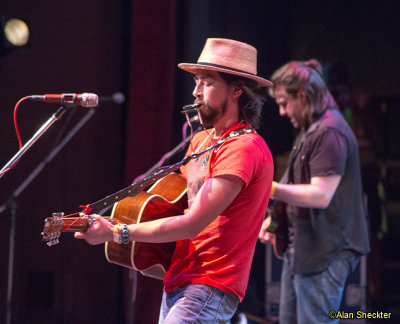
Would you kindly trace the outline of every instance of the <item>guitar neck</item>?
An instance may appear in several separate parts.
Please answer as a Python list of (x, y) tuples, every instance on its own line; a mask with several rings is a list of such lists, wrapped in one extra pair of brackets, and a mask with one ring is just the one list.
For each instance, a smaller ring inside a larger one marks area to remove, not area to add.
[[(79, 217), (67, 217), (62, 219), (62, 223), (61, 232), (82, 232), (80, 231), (86, 232), (88, 229), (89, 225), (88, 218), (84, 217), (85, 218)], [(110, 221), (111, 217), (102, 217)]]

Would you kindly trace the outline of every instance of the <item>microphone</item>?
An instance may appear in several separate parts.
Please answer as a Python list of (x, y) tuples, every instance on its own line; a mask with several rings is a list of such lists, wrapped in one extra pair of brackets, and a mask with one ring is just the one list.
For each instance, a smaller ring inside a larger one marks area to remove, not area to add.
[(123, 104), (125, 101), (125, 95), (121, 92), (117, 92), (111, 95), (103, 96), (101, 96), (99, 98), (99, 104), (108, 103), (110, 102), (111, 103), (119, 105), (119, 104)]
[(76, 93), (66, 93), (64, 94), (54, 94), (34, 95), (26, 97), (29, 100), (36, 101), (40, 101), (48, 103), (55, 103), (62, 104), (77, 105), (89, 108), (98, 106), (98, 97), (96, 94), (90, 93), (74, 94)]

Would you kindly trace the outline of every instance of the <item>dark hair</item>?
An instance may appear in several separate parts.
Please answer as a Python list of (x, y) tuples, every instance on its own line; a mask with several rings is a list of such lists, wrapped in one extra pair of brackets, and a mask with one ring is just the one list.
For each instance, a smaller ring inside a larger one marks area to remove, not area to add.
[(306, 110), (304, 110), (304, 118), (309, 125), (328, 108), (337, 108), (337, 105), (327, 87), (323, 79), (322, 72), (322, 66), (317, 60), (313, 59), (306, 61), (292, 61), (284, 65), (274, 72), (271, 79), (273, 83), (273, 87), (269, 89), (270, 95), (274, 98), (274, 92), (277, 86), (283, 85), (287, 93), (295, 98), (300, 88), (305, 93), (307, 104)]
[(239, 118), (244, 121), (251, 124), (255, 129), (259, 128), (262, 118), (262, 111), (264, 103), (267, 99), (268, 92), (266, 87), (259, 86), (256, 81), (236, 75), (220, 72), (219, 73), (222, 79), (229, 85), (234, 85), (238, 87), (243, 91), (239, 98)]

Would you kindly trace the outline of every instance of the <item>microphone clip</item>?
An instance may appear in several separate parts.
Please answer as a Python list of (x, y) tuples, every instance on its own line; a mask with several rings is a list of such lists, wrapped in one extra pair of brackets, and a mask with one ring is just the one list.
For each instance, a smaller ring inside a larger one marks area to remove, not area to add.
[(192, 128), (191, 119), (190, 119), (188, 114), (191, 113), (196, 112), (198, 116), (198, 119), (202, 127), (204, 128), (203, 121), (202, 123), (201, 115), (198, 111), (197, 108), (198, 108), (202, 105), (200, 104), (192, 104), (190, 105), (186, 105), (182, 107), (182, 109), (181, 113), (185, 115), (189, 126)]

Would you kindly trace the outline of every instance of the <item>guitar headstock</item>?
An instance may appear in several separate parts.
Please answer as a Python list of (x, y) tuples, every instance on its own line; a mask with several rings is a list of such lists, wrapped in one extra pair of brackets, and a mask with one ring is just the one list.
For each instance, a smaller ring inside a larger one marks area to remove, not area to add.
[(53, 213), (53, 216), (45, 219), (45, 223), (43, 231), (41, 234), (42, 236), (42, 241), (46, 241), (48, 246), (52, 246), (58, 244), (59, 242), (59, 238), (64, 226), (63, 225), (63, 218), (64, 214), (63, 212), (59, 212), (57, 213)]
[(53, 213), (53, 216), (45, 219), (45, 225), (42, 233), (42, 240), (46, 242), (48, 246), (55, 245), (59, 243), (59, 238), (62, 232), (76, 232), (81, 231), (86, 232), (91, 225), (94, 221), (93, 217), (84, 214), (79, 217), (64, 217), (64, 213), (60, 212), (58, 213)]

